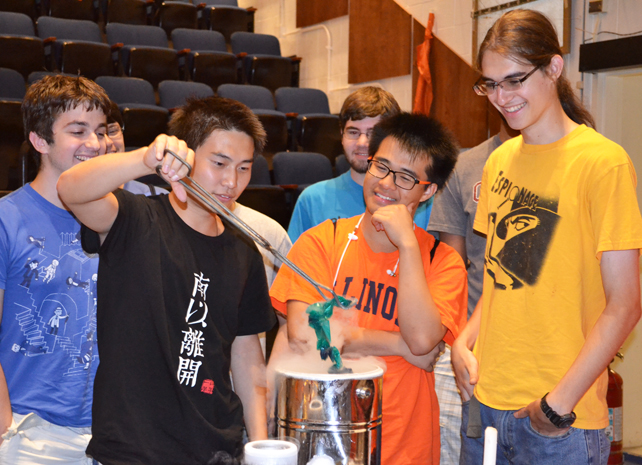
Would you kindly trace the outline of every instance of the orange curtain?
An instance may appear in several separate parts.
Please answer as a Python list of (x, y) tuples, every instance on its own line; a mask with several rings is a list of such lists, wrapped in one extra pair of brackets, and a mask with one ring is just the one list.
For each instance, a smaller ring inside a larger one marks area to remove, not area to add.
[(429, 115), (433, 97), (432, 86), (432, 82), (429, 65), (430, 41), (432, 38), (432, 30), (434, 23), (434, 13), (429, 13), (428, 23), (425, 32), (424, 42), (417, 47), (416, 51), (417, 61), (417, 65), (419, 73), (413, 110), (414, 112)]

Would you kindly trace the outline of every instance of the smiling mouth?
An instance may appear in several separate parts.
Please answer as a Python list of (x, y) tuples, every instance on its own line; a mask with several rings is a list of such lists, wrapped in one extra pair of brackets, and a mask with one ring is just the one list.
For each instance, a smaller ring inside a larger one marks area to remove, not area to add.
[(95, 157), (95, 155), (76, 155), (73, 157), (80, 161), (86, 161)]
[(393, 202), (395, 201), (395, 199), (388, 197), (378, 193), (375, 193), (375, 197), (376, 196), (386, 201)]
[(523, 103), (515, 106), (509, 107), (504, 107), (504, 111), (508, 113), (513, 113), (518, 111), (523, 108), (526, 104), (526, 102)]
[(228, 202), (232, 200), (234, 198), (231, 196), (220, 194), (212, 194), (221, 200), (223, 202)]

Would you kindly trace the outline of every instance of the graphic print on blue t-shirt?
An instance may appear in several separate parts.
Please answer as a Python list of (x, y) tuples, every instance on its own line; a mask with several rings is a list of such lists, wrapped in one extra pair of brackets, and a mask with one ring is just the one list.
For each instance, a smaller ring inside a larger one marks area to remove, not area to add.
[(25, 251), (27, 255), (22, 281), (18, 284), (26, 294), (19, 302), (14, 298), (13, 306), (20, 331), (13, 334), (20, 339), (12, 344), (11, 350), (29, 357), (42, 356), (62, 351), (69, 357), (71, 366), (65, 371), (64, 376), (82, 375), (96, 358), (95, 350), (96, 342), (96, 290), (97, 276), (94, 267), (83, 267), (92, 258), (81, 250), (79, 231), (57, 233), (55, 239), (40, 235), (30, 234), (26, 237)]
[(527, 188), (515, 185), (500, 171), (490, 190), (491, 194), (501, 196), (496, 210), (488, 213), (488, 235), (485, 261), (487, 274), (493, 279), (495, 288), (507, 290), (520, 288), (526, 285), (534, 285), (538, 279), (557, 225), (559, 221), (558, 208), (559, 199), (546, 199)]

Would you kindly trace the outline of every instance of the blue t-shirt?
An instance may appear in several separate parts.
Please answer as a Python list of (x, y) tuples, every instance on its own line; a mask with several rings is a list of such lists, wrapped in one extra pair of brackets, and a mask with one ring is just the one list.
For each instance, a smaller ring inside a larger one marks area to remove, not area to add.
[[(288, 234), (293, 244), (302, 233), (328, 219), (337, 218), (348, 218), (365, 213), (365, 202), (363, 194), (363, 187), (353, 180), (349, 170), (336, 178), (316, 183), (308, 187), (302, 192), (297, 201), (288, 228)], [(432, 198), (420, 204), (415, 213), (414, 220), (415, 224), (425, 230), (428, 224), (432, 205)]]
[(3, 313), (0, 328), (0, 361), (5, 373), (13, 412), (20, 414), (35, 413), (49, 422), (62, 426), (79, 427), (90, 427), (94, 379), (98, 361), (96, 342), (96, 291), (98, 259), (83, 252), (80, 241), (80, 224), (69, 212), (52, 205), (28, 185), (0, 200), (0, 288), (4, 289)]

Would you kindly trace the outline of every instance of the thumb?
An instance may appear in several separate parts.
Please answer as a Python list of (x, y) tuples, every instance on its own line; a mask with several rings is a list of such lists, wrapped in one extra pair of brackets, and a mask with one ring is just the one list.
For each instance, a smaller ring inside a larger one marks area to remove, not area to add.
[(170, 182), (171, 187), (178, 200), (184, 203), (187, 201), (187, 192), (183, 185), (178, 182)]
[(477, 384), (479, 378), (478, 369), (478, 365), (477, 363), (473, 363), (468, 366), (469, 378), (469, 382), (472, 386), (473, 385)]
[(411, 216), (412, 217), (414, 209), (416, 205), (416, 203), (412, 202), (408, 204), (407, 203), (406, 207)]
[(528, 417), (528, 412), (526, 408), (523, 408), (514, 413), (514, 417), (518, 419), (520, 419)]

